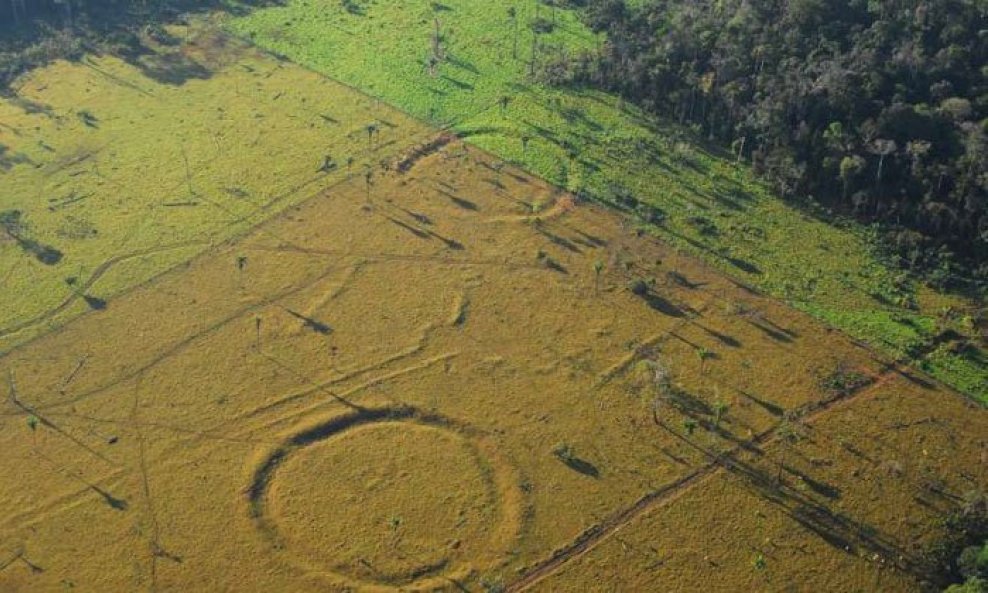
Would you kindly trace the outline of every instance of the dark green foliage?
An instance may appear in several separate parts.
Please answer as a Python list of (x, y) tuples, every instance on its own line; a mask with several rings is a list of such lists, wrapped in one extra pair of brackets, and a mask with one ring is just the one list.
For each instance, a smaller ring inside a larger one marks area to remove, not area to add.
[(637, 296), (642, 297), (648, 294), (649, 290), (649, 285), (645, 280), (641, 279), (636, 279), (629, 283), (628, 288), (630, 292)]
[(964, 549), (959, 557), (957, 562), (960, 573), (968, 579), (975, 578), (988, 578), (988, 539), (982, 545), (975, 544)]
[(945, 593), (988, 593), (988, 580), (975, 577), (972, 577), (963, 583), (950, 586), (945, 591)]
[(540, 34), (546, 34), (550, 33), (554, 30), (555, 26), (551, 21), (543, 17), (539, 17), (532, 22), (532, 29), (535, 33)]
[(823, 390), (833, 395), (840, 396), (850, 395), (862, 387), (872, 382), (867, 376), (855, 370), (847, 368), (843, 365), (839, 364), (833, 370), (820, 379), (820, 385)]
[(983, 492), (971, 492), (964, 497), (958, 509), (943, 519), (943, 525), (946, 535), (928, 549), (925, 556), (930, 579), (947, 588), (950, 593), (982, 593), (988, 577), (988, 499)]
[[(578, 57), (568, 70), (569, 81), (612, 90), (650, 110), (691, 125), (698, 133), (719, 143), (771, 180), (782, 195), (816, 206), (819, 202), (866, 222), (881, 222), (905, 266), (935, 272), (937, 284), (951, 284), (958, 279), (957, 259), (988, 280), (988, 111), (988, 10), (977, 0), (877, 2), (850, 0), (788, 2), (781, 0), (653, 0), (633, 3), (622, 0), (587, 0), (584, 16), (591, 28), (607, 32), (609, 40), (596, 54)], [(701, 231), (716, 231), (697, 218)]]
[(347, 12), (354, 15), (360, 15), (364, 13), (363, 8), (357, 0), (342, 0), (342, 5)]

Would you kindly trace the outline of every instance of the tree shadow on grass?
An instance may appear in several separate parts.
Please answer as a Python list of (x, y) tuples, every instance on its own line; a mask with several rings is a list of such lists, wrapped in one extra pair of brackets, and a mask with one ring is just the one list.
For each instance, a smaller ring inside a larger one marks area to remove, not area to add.
[(207, 80), (213, 75), (212, 71), (178, 51), (163, 53), (152, 53), (145, 55), (131, 63), (139, 69), (145, 76), (160, 83), (175, 86), (180, 86), (191, 80)]
[[(13, 67), (0, 72), (0, 90), (5, 89), (17, 76), (31, 69), (44, 66), (58, 59), (78, 60), (88, 53), (104, 53), (113, 55), (129, 62), (149, 54), (150, 50), (142, 45), (139, 35), (150, 24), (164, 25), (186, 21), (185, 15), (222, 10), (236, 16), (243, 16), (259, 8), (284, 5), (283, 0), (245, 0), (235, 3), (228, 0), (173, 0), (166, 2), (129, 3), (125, 6), (115, 2), (94, 2), (82, 3), (73, 11), (72, 34), (65, 36), (61, 27), (69, 24), (60, 3), (28, 2), (28, 17), (17, 26), (8, 17), (7, 4), (0, 5), (0, 43), (8, 53), (19, 58)], [(146, 66), (148, 75), (170, 84), (180, 84), (193, 78), (202, 78), (206, 73), (178, 57), (168, 57), (163, 62)]]
[(594, 464), (584, 459), (573, 456), (558, 456), (559, 460), (569, 468), (583, 475), (597, 479), (600, 477), (600, 471)]
[(106, 309), (108, 305), (107, 301), (104, 299), (90, 295), (83, 295), (83, 299), (90, 308), (91, 309), (97, 311), (101, 311)]
[(453, 204), (462, 209), (470, 211), (477, 211), (480, 209), (475, 202), (459, 197), (450, 192), (443, 190), (437, 190), (441, 194), (450, 199)]
[(22, 154), (16, 153), (11, 153), (9, 147), (0, 143), (0, 171), (8, 171), (16, 165), (23, 164), (33, 164), (33, 161), (28, 157)]
[(685, 312), (679, 307), (668, 300), (652, 292), (648, 292), (640, 296), (640, 297), (649, 307), (665, 315), (677, 318), (681, 318), (686, 316)]

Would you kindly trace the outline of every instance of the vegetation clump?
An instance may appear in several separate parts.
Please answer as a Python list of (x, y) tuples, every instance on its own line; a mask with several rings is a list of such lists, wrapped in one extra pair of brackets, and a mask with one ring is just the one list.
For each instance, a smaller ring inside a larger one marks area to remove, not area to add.
[(946, 534), (928, 550), (926, 556), (931, 579), (945, 587), (946, 593), (983, 593), (988, 585), (988, 496), (978, 490), (967, 494), (957, 509), (941, 520)]
[(628, 284), (628, 290), (633, 294), (640, 297), (643, 297), (647, 295), (650, 289), (648, 282), (643, 279), (639, 278), (632, 281)]
[(838, 364), (833, 370), (821, 378), (819, 383), (821, 388), (826, 392), (834, 396), (843, 397), (851, 394), (863, 387), (871, 383), (871, 379), (862, 373), (858, 371), (848, 368), (842, 364)]

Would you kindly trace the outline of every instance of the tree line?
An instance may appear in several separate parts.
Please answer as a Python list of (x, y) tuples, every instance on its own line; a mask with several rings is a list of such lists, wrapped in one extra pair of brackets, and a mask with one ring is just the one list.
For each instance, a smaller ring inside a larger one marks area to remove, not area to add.
[(597, 50), (569, 62), (563, 82), (590, 85), (617, 93), (649, 111), (679, 120), (720, 145), (770, 180), (783, 196), (822, 205), (865, 221), (881, 223), (889, 242), (907, 266), (932, 271), (932, 279), (948, 284), (960, 274), (988, 281), (988, 4), (980, 0), (650, 0), (629, 3), (622, 0), (582, 0), (585, 21), (597, 32), (607, 32), (607, 41)]

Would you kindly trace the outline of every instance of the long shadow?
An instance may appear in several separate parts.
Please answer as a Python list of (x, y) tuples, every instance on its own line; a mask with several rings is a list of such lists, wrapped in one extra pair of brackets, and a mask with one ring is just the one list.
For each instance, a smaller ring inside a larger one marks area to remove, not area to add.
[(585, 240), (591, 244), (596, 247), (605, 247), (608, 245), (608, 241), (605, 240), (594, 235), (589, 234), (581, 230), (577, 229), (574, 231), (581, 236)]
[(301, 314), (290, 309), (284, 308), (287, 313), (303, 322), (303, 326), (317, 333), (324, 335), (329, 335), (333, 330), (329, 325), (325, 323)]
[(771, 327), (778, 332), (780, 332), (794, 339), (799, 337), (799, 333), (793, 330), (784, 327), (778, 324), (767, 317), (761, 316), (758, 321)]
[(732, 265), (745, 272), (754, 275), (762, 275), (763, 272), (753, 263), (735, 257), (725, 256), (724, 259)]
[(665, 276), (673, 283), (677, 285), (691, 290), (701, 288), (707, 284), (705, 283), (696, 283), (692, 282), (684, 275), (675, 271), (668, 271)]
[(596, 479), (600, 477), (600, 471), (595, 465), (588, 461), (578, 457), (572, 456), (568, 456), (564, 457), (560, 456), (559, 460), (571, 469), (579, 473)]
[(698, 323), (693, 323), (693, 325), (697, 327), (726, 346), (733, 348), (738, 348), (742, 345), (740, 341), (728, 335), (716, 331), (706, 327)]
[(462, 209), (470, 211), (477, 211), (480, 209), (475, 202), (459, 197), (450, 192), (443, 190), (436, 190), (441, 194), (448, 198), (453, 204)]
[(551, 232), (542, 225), (538, 225), (536, 230), (554, 244), (575, 253), (582, 253), (582, 250), (574, 243), (570, 240), (566, 238)]
[(21, 249), (32, 256), (41, 263), (47, 266), (53, 266), (57, 264), (62, 260), (64, 256), (62, 252), (53, 246), (42, 244), (32, 239), (21, 236), (8, 233), (16, 242)]
[(415, 212), (404, 207), (398, 206), (400, 210), (420, 224), (432, 226), (433, 222), (427, 215), (421, 213)]
[(547, 255), (541, 255), (539, 259), (545, 267), (553, 271), (563, 274), (569, 274), (568, 269), (560, 263)]
[(792, 343), (794, 339), (787, 334), (770, 327), (768, 327), (762, 323), (752, 320), (748, 320), (749, 324), (761, 331), (769, 337), (774, 340), (785, 343)]
[(419, 238), (427, 240), (432, 238), (431, 234), (406, 223), (391, 216), (386, 214), (382, 215), (388, 220)]
[[(763, 499), (777, 506), (785, 514), (841, 552), (857, 555), (867, 552), (869, 556), (877, 554), (886, 561), (894, 563), (902, 570), (921, 577), (928, 572), (922, 559), (873, 526), (833, 510), (779, 481), (764, 470), (739, 460), (723, 457), (719, 462), (734, 475), (742, 478), (744, 484)], [(804, 474), (798, 474), (811, 489), (830, 499), (838, 497), (840, 492), (834, 487), (812, 479)]]
[(640, 297), (649, 307), (665, 315), (677, 318), (682, 318), (686, 316), (684, 311), (670, 301), (652, 292), (648, 292)]
[(784, 415), (786, 410), (782, 407), (768, 401), (761, 399), (754, 395), (744, 390), (738, 390), (743, 396), (761, 407), (772, 415), (780, 418)]
[(437, 239), (446, 245), (449, 249), (453, 250), (460, 251), (465, 249), (465, 245), (458, 241), (444, 236), (434, 231), (426, 231), (430, 236)]
[(714, 413), (713, 409), (704, 401), (681, 389), (675, 389), (670, 394), (669, 401), (679, 411), (695, 419), (699, 416), (709, 416)]
[(124, 511), (129, 508), (129, 503), (124, 499), (118, 498), (114, 496), (107, 491), (93, 484), (88, 484), (89, 488), (101, 496), (106, 504), (115, 510)]
[(33, 164), (33, 161), (28, 157), (19, 153), (11, 154), (8, 146), (0, 144), (0, 171), (8, 171), (16, 165), (23, 164)]
[(455, 55), (446, 55), (446, 62), (456, 67), (476, 75), (480, 74), (479, 69), (474, 64)]
[(452, 78), (446, 75), (442, 75), (441, 78), (455, 87), (460, 90), (471, 91), (475, 89), (474, 85)]

